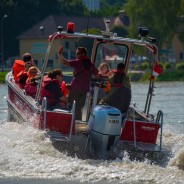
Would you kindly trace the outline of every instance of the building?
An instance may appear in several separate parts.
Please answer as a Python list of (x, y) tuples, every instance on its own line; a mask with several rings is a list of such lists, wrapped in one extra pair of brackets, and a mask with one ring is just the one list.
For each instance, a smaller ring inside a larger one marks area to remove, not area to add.
[[(80, 32), (87, 29), (88, 25), (88, 29), (93, 28), (97, 28), (105, 31), (105, 27), (103, 19), (95, 18), (90, 18), (89, 22), (88, 24), (88, 19), (84, 17), (68, 17), (54, 16), (50, 15), (50, 16), (46, 18), (19, 36), (18, 37), (19, 40), (20, 54), (21, 55), (26, 52), (30, 52), (33, 56), (36, 64), (39, 68), (41, 67), (47, 50), (48, 42), (48, 36), (52, 34), (57, 31), (58, 27), (58, 26), (62, 26), (64, 31), (65, 30), (67, 29), (67, 23), (72, 21), (75, 25), (75, 30), (76, 32)], [(75, 50), (78, 45), (77, 46), (77, 41), (71, 39), (71, 41), (66, 40), (55, 41), (50, 54), (48, 66), (52, 67), (57, 65), (57, 63), (60, 68), (60, 64), (58, 61), (57, 50), (60, 44), (64, 46), (65, 53), (64, 53), (67, 58), (71, 58), (75, 54)]]
[[(91, 17), (88, 19), (88, 17), (73, 17), (57, 16), (49, 15), (51, 16), (47, 17), (42, 21), (38, 23), (31, 28), (25, 32), (18, 36), (19, 42), (20, 57), (21, 56), (26, 52), (30, 52), (32, 55), (36, 64), (40, 69), (43, 63), (48, 44), (48, 36), (52, 34), (57, 31), (58, 26), (62, 26), (64, 31), (65, 30), (67, 29), (67, 23), (72, 21), (75, 25), (75, 32), (81, 32), (88, 29), (98, 29), (102, 31), (106, 31), (106, 26), (105, 19), (103, 18)], [(59, 48), (59, 44), (64, 46), (64, 53), (63, 53), (65, 57), (70, 59), (74, 57), (75, 55), (75, 51), (78, 46), (78, 41), (76, 40), (71, 39), (70, 42), (67, 40), (61, 40), (55, 41), (50, 54), (49, 56), (49, 60), (48, 67), (61, 67), (60, 63), (58, 60), (57, 49)], [(110, 19), (111, 23), (109, 25), (110, 27), (114, 25), (113, 21), (117, 23), (117, 17), (113, 17), (111, 18)], [(123, 25), (123, 21), (122, 23), (120, 18), (118, 19), (121, 23), (121, 25)]]

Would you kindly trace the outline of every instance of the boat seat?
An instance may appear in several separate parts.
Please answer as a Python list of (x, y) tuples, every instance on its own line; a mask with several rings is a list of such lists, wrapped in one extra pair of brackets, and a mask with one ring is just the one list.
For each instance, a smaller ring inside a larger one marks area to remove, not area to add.
[(130, 106), (128, 112), (128, 117), (126, 118), (133, 120), (135, 117), (135, 120), (144, 121), (152, 121), (153, 120), (153, 116), (151, 120), (144, 112), (140, 112), (136, 109), (135, 108)]

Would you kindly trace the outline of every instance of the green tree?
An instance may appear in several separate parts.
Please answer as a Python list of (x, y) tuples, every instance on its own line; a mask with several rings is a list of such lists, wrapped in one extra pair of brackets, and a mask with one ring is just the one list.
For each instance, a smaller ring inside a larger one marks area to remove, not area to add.
[(184, 47), (184, 1), (182, 1), (181, 4), (181, 6), (179, 14), (180, 18), (179, 17), (180, 24), (178, 28), (178, 34), (179, 38), (181, 41)]
[(70, 1), (60, 0), (46, 0), (48, 1), (42, 0), (1, 0), (0, 3), (0, 20), (6, 14), (9, 16), (4, 21), (3, 25), (4, 47), (4, 57), (5, 59), (11, 56), (19, 55), (18, 54), (19, 52), (18, 41), (17, 37), (22, 33), (24, 32), (32, 26), (46, 17), (52, 14), (53, 15), (62, 15), (69, 16), (73, 15), (78, 16), (85, 15), (87, 12), (87, 10), (82, 2), (82, 0), (74, 0)]
[(0, 3), (0, 10), (2, 7), (3, 11), (1, 13), (1, 18), (5, 14), (9, 15), (8, 16), (4, 22), (3, 26), (4, 36), (4, 58), (6, 58), (12, 56), (18, 55), (19, 51), (18, 42), (17, 36), (18, 36), (23, 32), (25, 31), (33, 25), (40, 21), (47, 16), (54, 13), (58, 15), (60, 11), (57, 0), (43, 1), (45, 0), (13, 0), (5, 1), (5, 0)]
[(139, 25), (140, 26), (145, 26), (149, 28), (150, 30), (150, 35), (156, 38), (157, 40), (158, 45), (160, 48), (165, 44), (169, 47), (171, 43), (171, 39), (172, 39), (178, 27), (179, 23), (179, 14), (181, 11), (182, 5), (181, 7), (182, 0), (169, 0), (171, 1), (165, 0), (129, 0), (125, 6), (125, 9), (131, 21), (131, 25), (129, 33), (129, 35), (133, 37), (137, 37), (138, 33), (137, 33)]
[(111, 6), (116, 5), (121, 5), (125, 3), (126, 2), (128, 1), (126, 0), (100, 0), (101, 5), (103, 6), (103, 4), (109, 5), (113, 5)]
[(108, 17), (113, 16), (118, 16), (119, 12), (119, 9), (120, 11), (123, 7), (123, 6), (127, 0), (100, 0), (100, 10), (94, 12), (90, 12), (90, 15), (97, 16), (101, 16), (105, 17), (104, 16)]
[(84, 4), (83, 4), (82, 0), (66, 0), (68, 1), (64, 0), (58, 0), (59, 5), (60, 9), (60, 15), (66, 15), (70, 16), (74, 15), (77, 16), (81, 16), (88, 15), (88, 11)]

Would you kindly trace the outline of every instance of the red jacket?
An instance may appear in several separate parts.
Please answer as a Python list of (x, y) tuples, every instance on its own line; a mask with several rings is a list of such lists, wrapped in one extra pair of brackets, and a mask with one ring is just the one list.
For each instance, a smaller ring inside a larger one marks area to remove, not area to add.
[(41, 91), (41, 100), (40, 98), (41, 102), (44, 96), (45, 97), (47, 98), (47, 103), (50, 104), (55, 104), (59, 102), (59, 97), (61, 96), (56, 95), (53, 90), (53, 92), (49, 91), (51, 90), (46, 89), (46, 85), (47, 86), (52, 83), (56, 83), (56, 85), (58, 85), (60, 91), (60, 86), (59, 82), (55, 79), (52, 79), (47, 76), (45, 76), (43, 80)]
[(25, 86), (24, 88), (26, 93), (26, 95), (32, 96), (34, 99), (37, 91), (37, 85), (33, 84), (30, 82), (28, 82)]
[(66, 84), (64, 80), (61, 85), (61, 90), (64, 96), (66, 97), (68, 95), (69, 91), (66, 86)]

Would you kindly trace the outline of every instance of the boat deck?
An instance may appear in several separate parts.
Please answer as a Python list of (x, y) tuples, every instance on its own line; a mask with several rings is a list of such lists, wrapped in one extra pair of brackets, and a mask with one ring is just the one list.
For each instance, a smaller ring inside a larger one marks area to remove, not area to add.
[(82, 121), (76, 120), (75, 123), (76, 121), (75, 126), (75, 133), (76, 135), (81, 133), (85, 133), (88, 132), (88, 127), (87, 123)]

